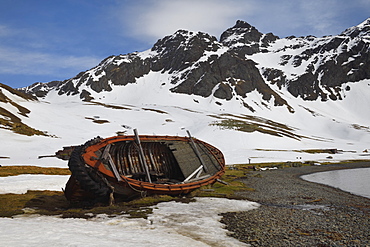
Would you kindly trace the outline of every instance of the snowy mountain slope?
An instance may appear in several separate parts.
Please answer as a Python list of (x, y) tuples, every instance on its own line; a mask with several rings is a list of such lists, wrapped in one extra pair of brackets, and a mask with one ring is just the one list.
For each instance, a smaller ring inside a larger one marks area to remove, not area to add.
[[(30, 101), (24, 103), (25, 107), (32, 109), (28, 118), (23, 120), (28, 125), (47, 132), (50, 136), (25, 136), (17, 135), (7, 130), (1, 130), (1, 134), (9, 142), (2, 144), (1, 155), (11, 158), (1, 160), (1, 164), (35, 164), (43, 166), (66, 166), (65, 162), (53, 158), (37, 159), (39, 155), (52, 154), (63, 146), (81, 144), (96, 136), (108, 137), (120, 132), (132, 134), (135, 127), (142, 134), (173, 135), (186, 135), (185, 129), (190, 130), (193, 136), (206, 141), (220, 148), (225, 154), (228, 164), (246, 162), (251, 158), (252, 162), (265, 161), (293, 161), (300, 157), (304, 160), (326, 159), (328, 154), (314, 154), (294, 152), (290, 150), (329, 148), (336, 148), (348, 151), (356, 151), (356, 153), (348, 152), (334, 155), (336, 159), (362, 158), (362, 151), (370, 147), (370, 129), (360, 123), (366, 122), (366, 116), (355, 118), (356, 114), (348, 115), (355, 117), (347, 119), (337, 114), (339, 110), (346, 113), (356, 101), (363, 108), (370, 103), (365, 101), (359, 102), (360, 97), (355, 97), (365, 92), (363, 88), (354, 87), (346, 98), (339, 102), (307, 102), (301, 99), (295, 99), (293, 107), (298, 110), (293, 114), (283, 108), (273, 108), (267, 111), (262, 109), (253, 115), (237, 101), (220, 100), (213, 97), (190, 96), (183, 94), (174, 94), (164, 90), (157, 90), (155, 97), (139, 98), (138, 93), (148, 94), (157, 88), (151, 82), (156, 81), (161, 84), (167, 77), (160, 73), (150, 73), (139, 80), (145, 86), (140, 89), (134, 84), (126, 86), (113, 86), (113, 91), (93, 94), (100, 102), (81, 102), (78, 95), (72, 96), (60, 95), (51, 93), (40, 102)], [(260, 95), (256, 92), (254, 100), (260, 100)], [(211, 103), (218, 100), (222, 105)], [(284, 151), (267, 151), (265, 150), (286, 150)], [(368, 100), (365, 96), (361, 99)]]
[(171, 74), (168, 89), (172, 92), (181, 93), (206, 97), (212, 95), (220, 99), (230, 99), (239, 97), (248, 106), (247, 94), (256, 89), (262, 96), (264, 101), (269, 101), (273, 98), (273, 103), (278, 106), (288, 105), (285, 99), (281, 98), (277, 90), (272, 90), (271, 86), (276, 84), (280, 90), (284, 85), (293, 96), (309, 100), (334, 100), (341, 99), (341, 84), (348, 82), (356, 82), (370, 78), (369, 68), (370, 18), (359, 25), (348, 29), (339, 35), (317, 38), (312, 36), (304, 37), (291, 37), (280, 39), (272, 34), (263, 34), (246, 22), (238, 21), (234, 27), (230, 28), (223, 33), (219, 42), (215, 37), (200, 32), (196, 33), (180, 30), (175, 33), (160, 40), (148, 51), (108, 57), (95, 68), (81, 73), (74, 78), (61, 82), (51, 82), (47, 84), (38, 83), (22, 90), (41, 96), (51, 89), (57, 89), (58, 94), (79, 94), (82, 99), (91, 100), (91, 92), (112, 91), (111, 85), (125, 85), (137, 82), (137, 79), (151, 72), (159, 72)]
[(31, 101), (37, 101), (37, 98), (23, 93), (13, 89), (10, 87), (0, 83), (0, 128), (1, 128), (13, 131), (16, 133), (26, 135), (34, 135), (32, 134), (41, 135), (46, 135), (43, 132), (32, 128), (22, 122), (22, 119), (27, 118), (30, 112), (30, 110), (23, 106), (24, 102)]
[[(312, 37), (288, 38), (280, 39), (272, 34), (263, 34), (245, 22), (240, 21), (221, 35), (220, 41), (205, 33), (181, 30), (160, 40), (148, 51), (108, 57), (97, 66), (63, 82), (37, 83), (21, 90), (38, 97), (38, 101), (12, 98), (13, 102), (29, 110), (26, 116), (19, 116), (21, 122), (45, 134), (30, 136), (15, 134), (8, 129), (0, 128), (0, 134), (6, 141), (1, 144), (0, 155), (10, 159), (0, 159), (0, 164), (36, 164), (44, 166), (66, 166), (65, 162), (49, 158), (37, 159), (39, 155), (52, 154), (63, 146), (81, 144), (96, 136), (108, 137), (120, 133), (132, 134), (132, 129), (137, 128), (141, 134), (173, 135), (185, 135), (185, 130), (190, 130), (193, 135), (218, 147), (224, 152), (228, 164), (265, 161), (326, 160), (329, 154), (300, 152), (297, 150), (316, 149), (337, 149), (346, 151), (330, 155), (336, 160), (368, 157), (362, 152), (370, 147), (370, 135), (368, 110), (370, 105), (369, 46), (369, 19), (358, 26), (348, 29), (339, 35), (319, 38)], [(13, 107), (10, 112), (16, 113), (17, 109)]]

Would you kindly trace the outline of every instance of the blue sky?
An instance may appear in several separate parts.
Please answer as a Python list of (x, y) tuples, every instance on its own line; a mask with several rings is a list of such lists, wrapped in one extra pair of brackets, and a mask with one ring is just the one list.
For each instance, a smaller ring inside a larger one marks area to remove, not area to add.
[(100, 61), (109, 56), (150, 49), (157, 40), (180, 29), (206, 32), (219, 38), (222, 32), (233, 25), (240, 19), (246, 21), (264, 33), (271, 32), (280, 37), (313, 35), (318, 36), (339, 34), (347, 28), (357, 25), (370, 17), (370, 0), (282, 0), (278, 1), (268, 0), (120, 0), (0, 0), (0, 82), (16, 88), (30, 85), (35, 82), (45, 82), (68, 79), (97, 65)]

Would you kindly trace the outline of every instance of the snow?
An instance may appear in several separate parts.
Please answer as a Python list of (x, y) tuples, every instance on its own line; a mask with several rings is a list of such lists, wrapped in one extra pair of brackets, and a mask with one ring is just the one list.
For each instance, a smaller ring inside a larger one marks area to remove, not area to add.
[(101, 78), (106, 75), (105, 71), (101, 71), (98, 75), (97, 73), (99, 72), (99, 68), (95, 68), (95, 69), (89, 71), (88, 73), (93, 80), (94, 81), (99, 81), (100, 79)]
[[(152, 206), (153, 213), (148, 215), (147, 219), (140, 218), (134, 219), (127, 215), (109, 216), (103, 214), (91, 219), (63, 219), (58, 216), (44, 216), (29, 214), (32, 210), (24, 208), (25, 214), (16, 216), (12, 218), (0, 218), (0, 246), (105, 246), (119, 245), (132, 246), (151, 246), (155, 245), (166, 246), (173, 246), (175, 242), (177, 246), (249, 246), (227, 236), (228, 232), (220, 222), (221, 218), (220, 213), (250, 210), (259, 207), (258, 203), (242, 200), (233, 200), (221, 198), (195, 198), (195, 202), (186, 203), (174, 202), (165, 202)], [(33, 175), (27, 174), (18, 176), (0, 177), (0, 194), (9, 193), (23, 194), (30, 190), (51, 190), (60, 191), (64, 188), (69, 176), (53, 175)]]
[(142, 52), (138, 53), (138, 57), (139, 57), (143, 60), (147, 59), (148, 58), (154, 57), (159, 54), (158, 53), (157, 51), (152, 51), (151, 49), (147, 49), (149, 50), (146, 50)]
[[(261, 94), (255, 90), (247, 94), (245, 98), (235, 97), (231, 100), (222, 100), (212, 96), (206, 97), (172, 93), (171, 90), (182, 82), (171, 83), (175, 77), (181, 78), (212, 56), (220, 56), (230, 48), (217, 43), (220, 47), (215, 51), (205, 51), (202, 57), (190, 67), (180, 72), (150, 72), (137, 79), (135, 83), (122, 86), (110, 84), (112, 91), (96, 93), (82, 81), (76, 79), (72, 81), (75, 87), (88, 91), (95, 100), (91, 102), (82, 102), (79, 95), (59, 95), (55, 89), (49, 92), (45, 98), (39, 101), (26, 100), (0, 87), (1, 92), (11, 101), (30, 110), (26, 117), (21, 115), (15, 104), (0, 101), (0, 107), (14, 114), (30, 127), (46, 132), (50, 136), (26, 136), (13, 133), (5, 126), (0, 126), (0, 166), (31, 165), (45, 167), (67, 167), (67, 162), (54, 158), (38, 158), (42, 155), (52, 155), (64, 146), (79, 145), (97, 136), (109, 137), (121, 132), (132, 134), (135, 127), (140, 134), (185, 136), (188, 129), (192, 136), (212, 144), (223, 152), (227, 164), (298, 161), (332, 162), (346, 160), (370, 158), (369, 154), (363, 151), (370, 149), (370, 117), (367, 113), (370, 106), (370, 79), (341, 85), (341, 101), (307, 101), (292, 96), (286, 89), (265, 82), (287, 102), (289, 106), (274, 107), (274, 97), (268, 101), (263, 99)], [(220, 213), (232, 211), (250, 210), (258, 207), (258, 203), (216, 198), (198, 198), (190, 204), (174, 202), (161, 203), (153, 207), (153, 213), (146, 219), (130, 219), (125, 215), (110, 217), (104, 215), (91, 219), (64, 219), (54, 216), (24, 215), (12, 218), (0, 218), (0, 246), (110, 246), (114, 245), (137, 246), (246, 246), (229, 236), (220, 221)], [(268, 68), (282, 70), (287, 79), (291, 80), (305, 73), (308, 65), (313, 65), (313, 74), (319, 65), (329, 60), (335, 60), (340, 52), (349, 51), (360, 41), (369, 42), (369, 34), (363, 31), (359, 37), (352, 39), (341, 36), (294, 38), (279, 39), (271, 43), (266, 52), (245, 57), (254, 61), (261, 72)], [(69, 176), (37, 175), (28, 174), (0, 178), (0, 193), (25, 193), (29, 190), (61, 190), (65, 185)], [(112, 62), (116, 67), (139, 58), (143, 60), (160, 55), (158, 51), (147, 51), (111, 57), (86, 73), (96, 82), (105, 75), (104, 68)], [(270, 135), (259, 131), (243, 132), (216, 125), (222, 120), (242, 121), (246, 124), (263, 126), (265, 131), (271, 131), (280, 135)], [(320, 48), (334, 39), (343, 39), (342, 45), (335, 51)], [(308, 149), (338, 149), (339, 153), (333, 154), (301, 152)], [(196, 34), (180, 30), (177, 34), (186, 37), (185, 48)], [(307, 60), (302, 55), (305, 50), (321, 49), (318, 53)], [(369, 25), (369, 19), (359, 25), (343, 32), (347, 35), (356, 29), (363, 29)], [(240, 39), (241, 36), (232, 35), (225, 42)], [(341, 63), (345, 65), (351, 63), (358, 54)], [(254, 108), (254, 113), (243, 106), (244, 102)], [(92, 120), (107, 120), (101, 125)], [(301, 65), (297, 65), (297, 56), (301, 56)], [(232, 47), (247, 45), (237, 42)]]
[[(96, 99), (91, 102), (82, 102), (78, 95), (59, 95), (54, 89), (41, 101), (26, 100), (1, 89), (10, 100), (30, 110), (26, 117), (18, 113), (18, 109), (9, 103), (0, 102), (0, 106), (16, 115), (24, 123), (36, 129), (46, 132), (49, 136), (27, 136), (16, 134), (5, 128), (0, 128), (0, 158), (0, 166), (31, 165), (45, 167), (67, 167), (67, 162), (54, 158), (37, 158), (42, 155), (51, 155), (65, 146), (80, 145), (97, 136), (109, 137), (121, 132), (132, 135), (135, 128), (142, 134), (185, 136), (188, 129), (192, 136), (212, 144), (223, 152), (227, 164), (299, 161), (331, 162), (356, 159), (366, 159), (370, 157), (364, 150), (370, 150), (370, 117), (367, 113), (370, 106), (370, 80), (342, 84), (341, 101), (307, 101), (293, 96), (284, 88), (269, 84), (272, 89), (288, 102), (289, 106), (274, 107), (274, 98), (268, 101), (256, 90), (247, 94), (245, 98), (235, 97), (231, 100), (222, 100), (212, 96), (206, 97), (173, 93), (169, 92), (180, 83), (172, 84), (172, 79), (182, 74), (152, 71), (126, 86), (110, 85), (113, 91), (96, 93), (82, 82), (74, 80), (75, 85), (80, 84), (79, 90), (86, 89)], [(153, 207), (153, 213), (146, 219), (130, 219), (125, 215), (110, 217), (104, 215), (91, 219), (64, 219), (54, 216), (25, 215), (13, 218), (0, 218), (0, 246), (87, 246), (109, 246), (114, 245), (137, 246), (246, 246), (227, 236), (227, 232), (219, 221), (221, 212), (249, 210), (259, 206), (254, 202), (212, 198), (197, 198), (195, 202), (187, 204), (174, 202), (161, 203)], [(302, 40), (299, 48), (291, 48), (298, 40), (281, 39), (271, 44), (268, 52), (246, 57), (258, 63), (261, 72), (266, 68), (284, 69), (288, 79), (304, 73), (304, 67), (313, 60), (303, 61), (303, 66), (294, 67), (294, 57), (309, 46), (316, 47), (334, 37), (312, 38), (314, 43)], [(60, 190), (65, 187), (68, 176), (37, 175), (20, 175), (11, 177), (0, 178), (0, 193), (24, 193), (28, 190)], [(144, 59), (157, 54), (149, 50), (129, 56), (112, 57), (88, 72), (95, 81), (105, 74), (104, 67), (111, 61), (118, 65), (136, 58)], [(233, 120), (252, 125), (260, 125), (266, 130), (280, 135), (272, 135), (257, 131), (245, 132), (216, 125), (223, 120)], [(340, 151), (335, 154), (301, 152), (308, 149), (336, 149)], [(221, 55), (227, 50), (221, 46), (216, 52), (206, 52), (199, 62), (205, 61), (212, 55)], [(280, 63), (282, 54), (292, 55), (285, 66)], [(254, 113), (243, 106), (243, 101), (254, 108)], [(317, 63), (326, 56), (333, 58), (334, 54), (322, 54)], [(101, 125), (92, 120), (107, 120)], [(349, 47), (356, 43), (348, 43)], [(349, 86), (349, 91), (343, 90)]]
[(238, 41), (243, 39), (245, 34), (243, 33), (238, 34), (234, 33), (230, 35), (225, 39), (224, 38), (223, 43), (228, 43), (234, 41)]
[[(151, 72), (138, 79), (136, 83), (124, 86), (112, 85), (113, 91), (97, 93), (91, 90), (91, 94), (99, 104), (82, 102), (78, 95), (74, 96), (59, 95), (55, 92), (51, 92), (41, 102), (18, 99), (18, 96), (10, 95), (14, 101), (30, 110), (28, 117), (17, 115), (24, 123), (38, 130), (46, 131), (51, 136), (26, 136), (15, 134), (5, 129), (0, 129), (1, 138), (8, 141), (0, 143), (0, 157), (11, 157), (7, 159), (0, 159), (0, 165), (35, 165), (45, 167), (67, 167), (67, 162), (54, 158), (37, 159), (41, 155), (51, 155), (64, 146), (79, 145), (97, 136), (106, 137), (114, 136), (118, 131), (133, 135), (133, 128), (138, 129), (139, 134), (172, 135), (186, 136), (186, 130), (190, 131), (193, 136), (214, 145), (224, 153), (227, 164), (247, 163), (249, 158), (254, 162), (273, 162), (307, 160), (328, 161), (328, 155), (298, 153), (293, 150), (332, 148), (353, 152), (344, 152), (332, 155), (331, 161), (362, 158), (362, 151), (370, 148), (369, 114), (365, 114), (370, 106), (370, 80), (366, 80), (344, 84), (343, 89), (348, 85), (351, 89), (342, 93), (343, 100), (322, 102), (318, 101), (305, 101), (300, 98), (295, 98), (284, 88), (279, 90), (280, 96), (285, 99), (294, 110), (294, 113), (289, 112), (286, 106), (274, 107), (273, 98), (266, 102), (257, 91), (250, 92), (244, 100), (255, 109), (254, 114), (242, 105), (242, 99), (223, 100), (210, 96), (206, 98), (200, 96), (170, 93), (169, 90), (176, 85), (170, 84), (172, 74), (157, 72)], [(270, 135), (259, 132), (243, 132), (218, 127), (213, 124), (223, 119), (234, 119), (252, 124), (258, 123), (265, 125), (265, 129), (272, 130), (287, 131), (303, 138), (300, 139)], [(282, 127), (277, 128), (272, 122), (284, 124), (292, 130), (286, 130)], [(109, 121), (102, 124), (94, 123), (94, 119)], [(277, 86), (271, 85), (272, 90)]]
[(249, 210), (257, 208), (258, 204), (253, 202), (216, 198), (196, 198), (195, 202), (186, 203), (174, 202), (164, 202), (152, 207), (154, 212), (146, 219), (132, 219), (125, 215), (110, 217), (104, 214), (92, 219), (63, 219), (56, 216), (23, 215), (12, 218), (0, 218), (0, 246), (6, 246), (77, 246), (135, 246), (193, 246), (249, 246), (245, 244), (227, 236), (228, 231), (223, 228), (223, 224), (219, 222), (221, 218), (220, 213)]
[[(293, 80), (299, 76), (305, 74), (311, 65), (314, 69), (309, 72), (315, 73), (320, 65), (333, 60), (336, 62), (340, 53), (345, 52), (351, 52), (353, 47), (357, 45), (361, 41), (366, 41), (366, 36), (360, 38), (358, 37), (351, 39), (348, 37), (338, 35), (340, 36), (329, 36), (318, 38), (314, 37), (298, 38), (289, 39), (291, 38), (280, 39), (275, 41), (267, 48), (268, 53), (257, 53), (250, 56), (246, 56), (247, 59), (253, 59), (258, 65), (261, 71), (264, 68), (272, 68), (284, 71), (285, 76), (289, 80)], [(336, 49), (326, 50), (325, 47), (333, 41), (337, 42), (338, 39), (342, 40), (341, 45)], [(315, 51), (315, 53), (311, 55), (305, 55), (305, 53), (309, 53)], [(343, 65), (350, 62), (352, 58), (349, 58), (348, 62), (344, 62)], [(300, 60), (300, 64), (297, 64), (298, 59)]]
[(365, 26), (370, 26), (370, 18), (367, 19), (358, 25), (354, 27), (353, 28), (359, 27), (357, 28), (361, 29), (367, 27)]
[(70, 176), (64, 175), (53, 175), (26, 174), (22, 175), (4, 177), (0, 177), (0, 194), (12, 193), (17, 194), (25, 194), (29, 190), (42, 190), (61, 191), (65, 186)]

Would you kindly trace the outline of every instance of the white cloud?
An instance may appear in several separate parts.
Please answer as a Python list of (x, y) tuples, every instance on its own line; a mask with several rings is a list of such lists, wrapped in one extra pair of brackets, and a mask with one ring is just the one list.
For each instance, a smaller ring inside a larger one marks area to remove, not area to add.
[[(370, 0), (355, 0), (351, 1), (339, 0), (329, 0), (325, 1), (319, 0), (295, 0), (297, 1), (286, 0), (276, 1), (262, 0), (256, 3), (256, 11), (252, 18), (256, 27), (264, 32), (272, 32), (281, 37), (285, 37), (291, 35), (299, 36), (312, 35), (318, 36), (339, 34), (347, 28), (360, 23), (362, 19), (359, 21), (355, 21), (361, 16), (369, 17)], [(348, 25), (349, 22), (353, 24)]]
[(0, 47), (0, 74), (17, 74), (40, 75), (62, 75), (67, 70), (77, 70), (77, 71), (89, 68), (95, 66), (99, 63), (100, 59), (94, 57), (82, 56), (81, 57), (46, 53), (21, 50), (18, 50), (7, 47)]
[[(0, 24), (0, 75), (1, 81), (19, 86), (23, 83), (30, 83), (34, 80), (40, 81), (44, 81), (63, 79), (69, 76), (73, 76), (82, 71), (95, 66), (100, 62), (101, 58), (93, 56), (78, 55), (72, 51), (64, 52), (71, 47), (66, 38), (50, 35), (47, 31), (41, 30), (35, 30), (17, 26), (16, 28), (6, 25)], [(62, 42), (64, 38), (68, 42)], [(15, 78), (8, 82), (11, 77)], [(22, 79), (24, 77), (29, 79)], [(18, 81), (23, 81), (22, 83)]]
[(264, 33), (271, 32), (281, 37), (285, 37), (291, 35), (299, 36), (304, 35), (314, 35), (319, 36), (326, 35), (337, 34), (349, 27), (342, 19), (346, 16), (352, 16), (348, 10), (351, 8), (359, 11), (358, 7), (366, 9), (370, 2), (369, 0), (355, 0), (351, 1), (339, 0), (329, 0), (325, 1), (319, 0), (295, 0), (297, 1), (287, 0), (276, 1), (268, 0), (189, 0), (185, 1), (181, 0), (148, 0), (144, 1), (136, 1), (134, 5), (123, 5), (115, 9), (115, 16), (119, 18), (120, 23), (122, 24), (124, 36), (130, 36), (138, 40), (144, 40), (150, 45), (158, 39), (171, 34), (180, 29), (185, 29), (193, 31), (202, 31), (210, 34), (219, 37), (224, 30), (234, 25), (238, 19), (246, 21)]
[[(314, 0), (310, 1), (303, 1), (301, 4), (301, 12), (305, 14), (304, 19), (310, 28), (317, 34), (323, 35), (330, 34), (327, 30), (331, 30), (335, 29), (336, 22), (336, 18), (341, 11), (342, 6), (337, 4), (339, 2), (332, 0), (321, 1), (319, 0)], [(353, 4), (353, 1), (348, 3)], [(339, 31), (344, 31), (343, 29)]]
[(227, 28), (233, 25), (237, 21), (238, 16), (252, 14), (254, 8), (250, 1), (230, 0), (232, 1), (216, 0), (189, 0), (185, 1), (179, 0), (163, 0), (159, 1), (145, 1), (145, 5), (140, 0), (136, 5), (129, 8), (122, 6), (117, 13), (125, 27), (126, 34), (127, 36), (127, 27), (131, 36), (140, 39), (147, 39), (152, 40), (162, 38), (167, 35), (171, 34), (180, 29), (184, 29), (194, 31), (202, 31), (213, 35), (218, 36)]

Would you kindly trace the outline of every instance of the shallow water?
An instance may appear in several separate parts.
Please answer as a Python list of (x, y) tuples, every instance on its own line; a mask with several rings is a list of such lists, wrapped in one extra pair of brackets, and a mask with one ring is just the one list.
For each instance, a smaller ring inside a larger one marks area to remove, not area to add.
[(349, 169), (329, 171), (310, 174), (301, 176), (302, 179), (309, 181), (323, 184), (327, 185), (358, 195), (365, 197), (370, 198), (370, 168), (358, 168), (356, 169)]

